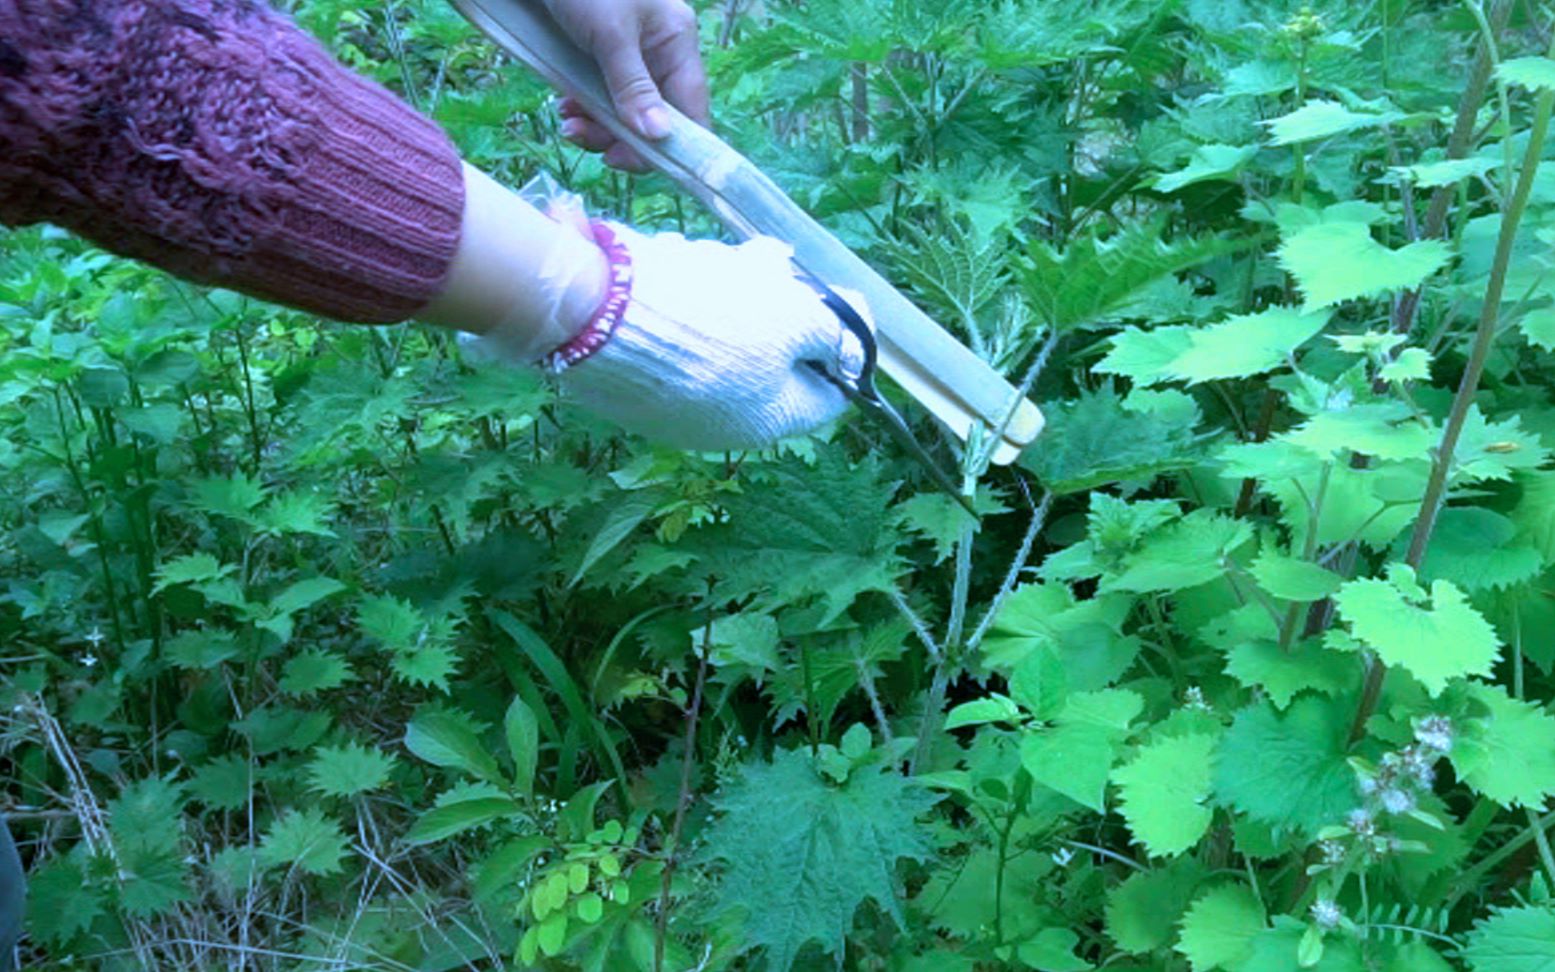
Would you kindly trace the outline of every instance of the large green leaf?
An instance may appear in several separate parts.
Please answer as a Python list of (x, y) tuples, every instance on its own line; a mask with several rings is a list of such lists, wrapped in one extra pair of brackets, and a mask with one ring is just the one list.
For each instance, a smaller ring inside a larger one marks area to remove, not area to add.
[(1403, 564), (1392, 564), (1387, 579), (1364, 579), (1346, 583), (1334, 599), (1353, 636), (1377, 653), (1385, 663), (1405, 667), (1433, 694), (1440, 693), (1450, 678), (1488, 674), (1499, 655), (1499, 640), (1492, 626), (1469, 604), (1460, 589), (1446, 580), (1433, 581), (1429, 594), (1418, 585), (1413, 571)]
[(1555, 910), (1546, 904), (1497, 909), (1489, 918), (1478, 923), (1469, 937), (1463, 955), (1473, 972), (1555, 972)]
[(792, 457), (762, 468), (760, 477), (722, 500), (728, 512), (727, 521), (689, 534), (684, 545), (698, 553), (697, 577), (715, 577), (718, 597), (727, 601), (754, 597), (760, 605), (792, 605), (818, 598), (825, 606), (824, 622), (845, 611), (862, 592), (889, 590), (900, 567), (895, 551), (901, 535), (889, 505), (896, 485), (882, 481), (878, 463), (873, 457), (854, 466), (837, 450), (824, 450), (812, 466)]
[(1060, 253), (1046, 243), (1033, 242), (1028, 250), (1029, 264), (1020, 277), (1040, 321), (1060, 329), (1097, 325), (1141, 290), (1157, 281), (1248, 245), (1248, 241), (1202, 238), (1163, 242), (1155, 225), (1136, 226), (1106, 240), (1091, 236), (1075, 241)]
[(1109, 387), (1093, 392), (1082, 391), (1077, 399), (1043, 405), (1048, 424), (1043, 434), (1021, 455), (1020, 464), (1037, 475), (1045, 487), (1056, 494), (1081, 492), (1109, 482), (1149, 480), (1166, 471), (1190, 467), (1200, 458), (1199, 439), (1192, 433), (1198, 414), (1171, 419), (1148, 411), (1133, 409)]
[(1327, 314), (1304, 312), (1295, 308), (1275, 307), (1251, 314), (1235, 315), (1222, 322), (1204, 327), (1178, 326), (1148, 330), (1130, 328), (1113, 337), (1111, 352), (1096, 366), (1096, 370), (1124, 375), (1147, 385), (1176, 380), (1195, 384), (1211, 380), (1246, 377), (1279, 368), (1291, 362), (1295, 349), (1319, 332), (1327, 322)]
[(1216, 755), (1214, 786), (1219, 799), (1256, 820), (1279, 830), (1294, 830), (1310, 836), (1326, 825), (1336, 823), (1358, 804), (1354, 772), (1347, 761), (1347, 738), (1353, 705), (1311, 695), (1296, 698), (1283, 714), (1266, 701), (1242, 709), (1223, 738)]
[(1368, 225), (1358, 221), (1339, 221), (1306, 226), (1287, 236), (1278, 251), (1281, 262), (1297, 280), (1309, 310), (1360, 298), (1381, 296), (1390, 292), (1417, 287), (1446, 263), (1452, 253), (1446, 244), (1437, 240), (1421, 240), (1392, 251), (1372, 238)]
[(1211, 757), (1218, 741), (1216, 736), (1206, 733), (1193, 733), (1161, 738), (1142, 748), (1132, 761), (1117, 770), (1115, 779), (1120, 789), (1121, 812), (1138, 842), (1154, 856), (1176, 855), (1191, 848), (1203, 836), (1211, 821), (1214, 812), (1208, 802), (1211, 794)]
[(902, 924), (895, 865), (903, 859), (924, 859), (929, 849), (927, 834), (919, 830), (914, 820), (935, 802), (932, 796), (892, 770), (856, 768), (842, 785), (833, 785), (816, 770), (807, 751), (777, 750), (772, 763), (750, 763), (712, 800), (718, 815), (706, 832), (702, 858), (721, 867), (715, 913), (743, 915), (746, 948), (764, 947), (769, 969), (787, 972), (806, 943), (816, 942), (828, 953), (839, 954), (858, 907), (868, 900)]

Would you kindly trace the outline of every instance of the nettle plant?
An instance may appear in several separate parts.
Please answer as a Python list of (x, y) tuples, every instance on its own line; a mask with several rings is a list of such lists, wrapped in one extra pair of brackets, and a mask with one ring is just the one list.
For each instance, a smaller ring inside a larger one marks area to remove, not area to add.
[[(44, 229), (12, 233), (0, 245), (0, 496), (6, 807), (32, 865), (29, 955), (38, 967), (293, 968), (793, 969), (1546, 972), (1555, 960), (1552, 669), (1555, 665), (1555, 363), (1554, 192), (1544, 156), (1555, 83), (1548, 12), (1530, 4), (926, 3), (816, 0), (701, 11), (723, 133), (1044, 407), (1050, 428), (1012, 469), (919, 425), (982, 514), (976, 520), (859, 422), (755, 454), (689, 455), (654, 450), (570, 409), (535, 375), (463, 364), (445, 336), (415, 328), (351, 329), (171, 280)], [(469, 157), (517, 185), (543, 165), (606, 212), (649, 226), (715, 232), (657, 178), (630, 180), (559, 146), (545, 94), (435, 2), (368, 11), (317, 0), (294, 12), (350, 63), (398, 88), (445, 124)]]

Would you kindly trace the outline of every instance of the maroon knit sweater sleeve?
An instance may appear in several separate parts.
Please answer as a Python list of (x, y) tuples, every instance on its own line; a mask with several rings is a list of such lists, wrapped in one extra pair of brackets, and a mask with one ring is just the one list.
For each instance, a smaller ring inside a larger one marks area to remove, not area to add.
[(0, 222), (15, 225), (48, 220), (115, 251), (153, 263), (185, 278), (231, 288), (342, 320), (389, 323), (412, 315), (440, 290), (459, 238), (464, 186), (457, 154), (441, 131), (382, 88), (340, 67), (323, 48), (283, 17), (255, 0), (0, 0)]

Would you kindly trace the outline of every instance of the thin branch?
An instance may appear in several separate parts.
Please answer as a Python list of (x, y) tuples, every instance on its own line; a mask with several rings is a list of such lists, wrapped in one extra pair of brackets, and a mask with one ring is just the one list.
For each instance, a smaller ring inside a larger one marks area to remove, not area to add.
[(686, 712), (684, 748), (676, 809), (666, 846), (666, 856), (660, 890), (654, 947), (654, 972), (662, 972), (663, 965), (672, 880), (677, 861), (680, 837), (686, 812), (690, 802), (697, 727), (705, 685), (711, 645), (712, 619), (710, 610), (700, 646), (697, 674), (692, 697)]
[[(1035, 541), (1044, 525), (1053, 500), (1051, 492), (1044, 491), (1041, 502), (1031, 505), (1032, 515), (1017, 552), (1011, 562), (1001, 585), (967, 643), (967, 652), (975, 651), (980, 645), (1009, 595), (1013, 592), (1021, 570), (1025, 565)], [(1030, 505), (1031, 497), (1023, 477), (1016, 477)]]
[(899, 589), (893, 586), (887, 593), (892, 602), (912, 627), (916, 635), (925, 647), (931, 658), (937, 662), (943, 655), (942, 649), (925, 622), (913, 609)]

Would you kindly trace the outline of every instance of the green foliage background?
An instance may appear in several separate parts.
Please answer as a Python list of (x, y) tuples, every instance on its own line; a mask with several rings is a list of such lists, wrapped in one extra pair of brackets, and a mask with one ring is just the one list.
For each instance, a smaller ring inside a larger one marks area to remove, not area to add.
[[(721, 133), (1045, 407), (1050, 429), (1013, 467), (993, 469), (919, 419), (946, 465), (958, 463), (984, 514), (977, 524), (859, 421), (760, 453), (697, 456), (654, 450), (569, 407), (534, 374), (464, 365), (447, 335), (416, 327), (352, 328), (170, 279), (43, 227), (0, 235), (0, 746), (2, 798), (31, 865), (28, 955), (36, 968), (767, 969), (1508, 972), (1555, 971), (1551, 794), (1555, 792), (1555, 402), (1555, 187), (1546, 136), (1555, 86), (1549, 7), (1532, 3), (1031, 0), (1000, 2), (727, 1), (700, 8)], [(717, 232), (660, 178), (628, 179), (562, 145), (548, 94), (433, 0), (371, 7), (307, 0), (293, 12), (343, 58), (436, 116), (471, 159), (515, 185), (545, 169), (602, 211), (650, 227)]]

